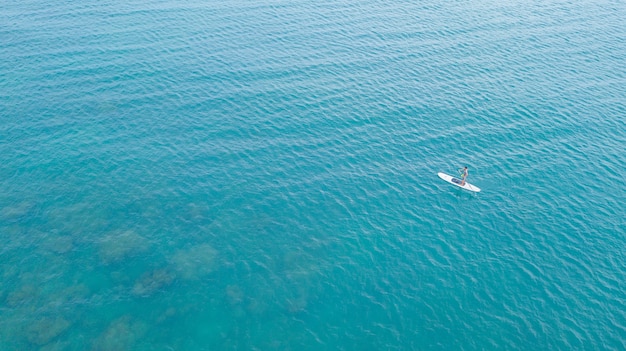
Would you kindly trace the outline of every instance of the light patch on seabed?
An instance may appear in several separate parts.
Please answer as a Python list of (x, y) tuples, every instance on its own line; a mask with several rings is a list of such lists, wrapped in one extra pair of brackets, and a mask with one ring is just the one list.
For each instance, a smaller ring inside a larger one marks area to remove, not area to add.
[(136, 281), (131, 291), (134, 296), (142, 297), (146, 297), (150, 296), (154, 294), (160, 290), (172, 284), (175, 278), (175, 275), (167, 269), (157, 269), (146, 273), (140, 278)]
[(148, 329), (147, 325), (145, 323), (135, 319), (129, 315), (125, 315), (112, 321), (109, 325), (95, 340), (92, 345), (92, 351), (128, 351), (133, 350), (138, 340), (139, 340), (144, 336)]
[(113, 264), (147, 251), (149, 247), (149, 241), (142, 236), (131, 230), (127, 230), (125, 231), (115, 231), (102, 238), (99, 243), (99, 253), (102, 263), (107, 264)]
[(206, 276), (211, 273), (216, 269), (218, 252), (209, 244), (199, 244), (187, 249), (177, 250), (169, 260), (173, 270), (183, 279), (190, 280), (196, 280)]

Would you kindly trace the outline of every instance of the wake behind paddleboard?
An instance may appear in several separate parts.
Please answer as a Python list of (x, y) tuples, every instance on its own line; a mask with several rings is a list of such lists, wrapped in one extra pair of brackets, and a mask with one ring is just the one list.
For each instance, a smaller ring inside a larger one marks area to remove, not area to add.
[(475, 192), (479, 192), (482, 190), (481, 189), (467, 182), (466, 181), (464, 185), (461, 185), (462, 181), (461, 179), (453, 177), (453, 176), (440, 172), (439, 171), (438, 175), (440, 178), (452, 184), (467, 190)]

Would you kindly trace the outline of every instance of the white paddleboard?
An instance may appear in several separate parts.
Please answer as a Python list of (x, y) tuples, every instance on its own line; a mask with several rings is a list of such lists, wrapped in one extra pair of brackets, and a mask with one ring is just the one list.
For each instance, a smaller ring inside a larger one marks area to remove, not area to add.
[(461, 185), (462, 180), (441, 172), (439, 172), (438, 175), (440, 178), (452, 184), (467, 190), (475, 192), (479, 192), (482, 190), (481, 189), (467, 182), (466, 181), (464, 185)]

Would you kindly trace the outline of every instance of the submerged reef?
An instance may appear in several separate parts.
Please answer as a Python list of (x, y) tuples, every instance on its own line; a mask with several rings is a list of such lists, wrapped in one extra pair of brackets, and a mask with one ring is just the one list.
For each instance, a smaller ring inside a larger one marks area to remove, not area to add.
[(113, 264), (118, 263), (126, 259), (147, 251), (149, 247), (149, 241), (145, 238), (131, 230), (120, 232), (114, 232), (104, 237), (99, 244), (99, 254), (101, 261), (105, 264)]
[(26, 328), (25, 334), (28, 341), (32, 344), (40, 346), (45, 345), (49, 343), (67, 330), (71, 326), (70, 322), (61, 317), (46, 317), (32, 324)]
[(75, 240), (80, 241), (90, 238), (98, 238), (102, 235), (104, 230), (109, 227), (111, 215), (107, 212), (105, 207), (101, 203), (93, 202), (81, 202), (74, 204), (49, 208), (46, 210), (44, 216), (47, 220), (46, 225), (49, 231), (56, 231), (73, 236)]
[(201, 244), (191, 248), (177, 251), (170, 260), (173, 269), (182, 279), (192, 280), (201, 279), (215, 270), (216, 266), (217, 251), (210, 244)]
[(54, 253), (60, 254), (64, 254), (69, 252), (73, 250), (74, 244), (72, 237), (68, 236), (56, 236), (47, 240), (44, 244), (44, 248)]
[(30, 284), (26, 284), (21, 286), (17, 289), (9, 293), (5, 301), (8, 306), (13, 308), (35, 303), (38, 299), (40, 295), (40, 289), (36, 285)]
[(34, 210), (35, 206), (34, 202), (27, 201), (23, 201), (13, 206), (7, 206), (0, 209), (0, 219), (4, 221), (9, 222), (17, 221), (26, 216)]
[(145, 274), (135, 282), (132, 290), (132, 294), (136, 296), (140, 296), (144, 297), (152, 295), (162, 289), (170, 285), (175, 280), (175, 275), (170, 271), (166, 269), (159, 269), (152, 271)]
[(129, 316), (122, 316), (112, 322), (102, 334), (93, 342), (92, 351), (128, 351), (133, 350), (138, 340), (142, 338), (147, 331), (147, 327), (144, 323), (134, 320)]

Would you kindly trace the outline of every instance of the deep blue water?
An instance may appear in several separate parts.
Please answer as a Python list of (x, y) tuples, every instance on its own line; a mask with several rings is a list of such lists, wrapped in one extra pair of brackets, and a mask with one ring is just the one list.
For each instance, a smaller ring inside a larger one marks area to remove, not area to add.
[[(271, 1), (25, 1), (0, 3), (0, 350), (626, 350), (626, 48), (626, 4), (619, 1)], [(454, 173), (466, 164), (471, 172), (468, 180), (483, 190), (472, 194), (438, 179), (437, 172)]]

